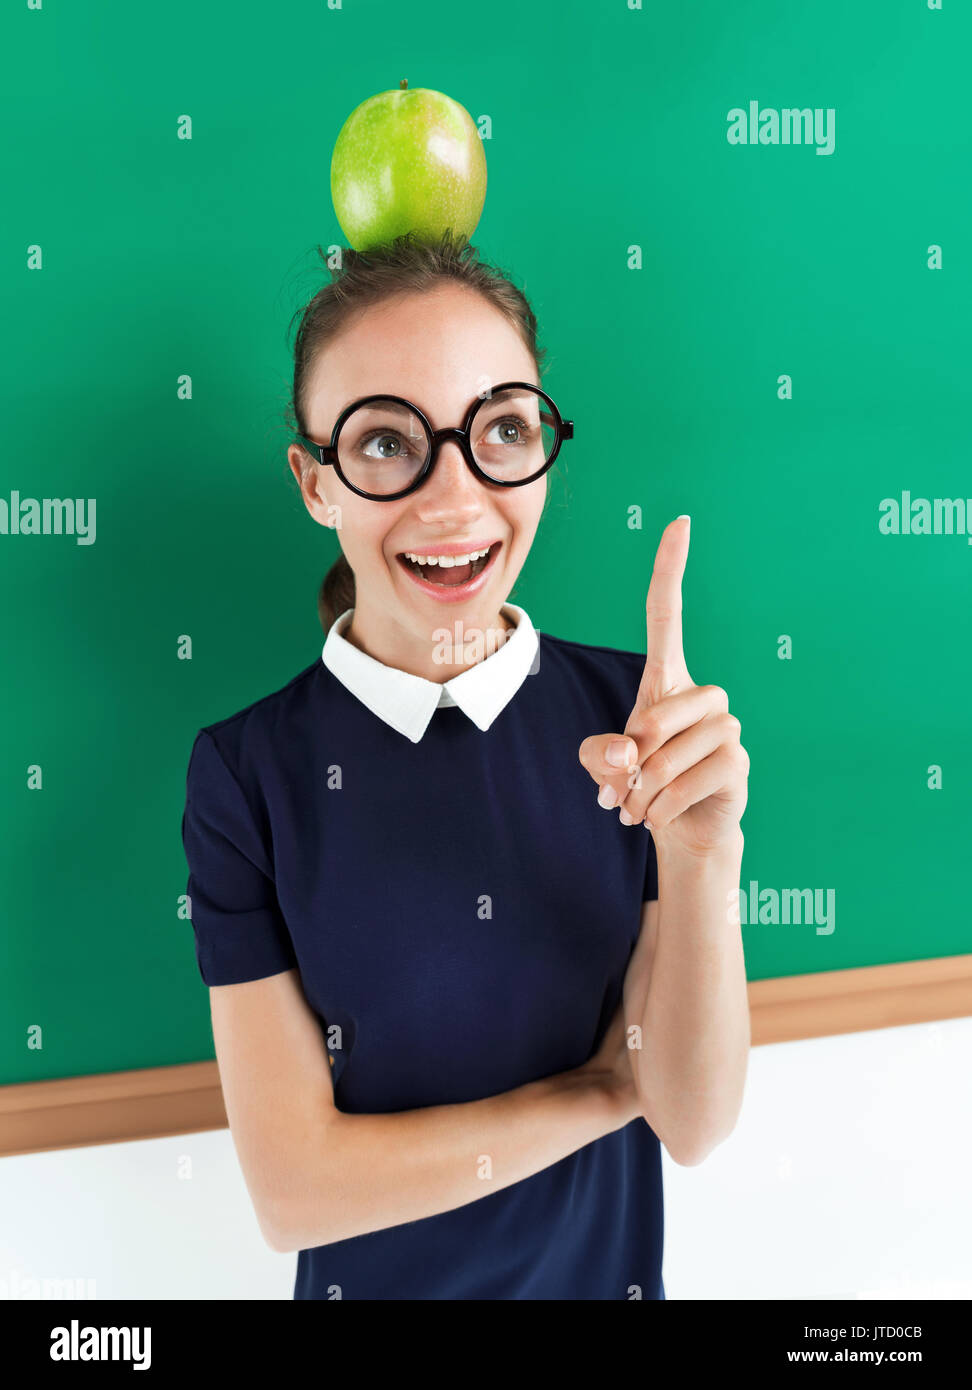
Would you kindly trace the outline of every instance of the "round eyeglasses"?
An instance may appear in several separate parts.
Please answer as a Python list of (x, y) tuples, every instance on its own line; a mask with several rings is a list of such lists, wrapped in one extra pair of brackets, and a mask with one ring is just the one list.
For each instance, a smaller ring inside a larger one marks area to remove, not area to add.
[(522, 486), (538, 479), (553, 465), (563, 441), (574, 437), (574, 421), (564, 420), (549, 394), (526, 382), (508, 382), (494, 388), (484, 397), (477, 397), (468, 410), (462, 427), (434, 430), (424, 413), (413, 403), (393, 395), (372, 395), (350, 403), (336, 420), (329, 445), (321, 445), (299, 434), (296, 438), (318, 464), (333, 466), (344, 484), (356, 494), (372, 500), (395, 500), (417, 490), (431, 473), (443, 442), (455, 440), (473, 474), (485, 483), (508, 487)]

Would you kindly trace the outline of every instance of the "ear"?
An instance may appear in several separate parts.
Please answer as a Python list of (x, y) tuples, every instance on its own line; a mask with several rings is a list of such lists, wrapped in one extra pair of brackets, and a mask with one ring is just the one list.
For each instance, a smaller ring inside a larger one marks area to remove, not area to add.
[(288, 446), (288, 463), (296, 480), (306, 507), (311, 516), (320, 524), (333, 529), (329, 516), (329, 505), (323, 492), (321, 474), (323, 470), (311, 457), (301, 445), (295, 443)]

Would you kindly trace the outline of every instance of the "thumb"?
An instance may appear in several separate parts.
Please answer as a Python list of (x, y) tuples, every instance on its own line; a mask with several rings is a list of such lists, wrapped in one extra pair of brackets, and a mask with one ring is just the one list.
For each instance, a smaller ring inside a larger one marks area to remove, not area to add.
[(617, 798), (614, 805), (620, 805), (633, 785), (635, 777), (640, 774), (639, 752), (637, 743), (631, 736), (620, 733), (609, 733), (587, 737), (581, 744), (578, 753), (579, 760), (600, 787), (609, 786), (615, 791)]

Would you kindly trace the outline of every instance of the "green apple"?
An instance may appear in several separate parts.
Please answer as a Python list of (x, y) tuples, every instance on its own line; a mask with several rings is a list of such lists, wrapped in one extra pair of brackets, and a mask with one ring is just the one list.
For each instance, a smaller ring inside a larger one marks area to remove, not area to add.
[(337, 218), (350, 247), (364, 251), (411, 230), (424, 239), (436, 239), (448, 228), (469, 238), (477, 226), (485, 200), (487, 173), (483, 144), (468, 110), (447, 95), (434, 89), (408, 89), (404, 79), (399, 88), (381, 92), (365, 100), (352, 111), (338, 134), (331, 160), (331, 195)]

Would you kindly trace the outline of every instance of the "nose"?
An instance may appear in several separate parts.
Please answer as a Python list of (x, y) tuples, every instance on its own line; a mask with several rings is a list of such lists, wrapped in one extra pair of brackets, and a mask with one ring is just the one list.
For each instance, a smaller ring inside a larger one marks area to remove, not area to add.
[(430, 474), (417, 494), (421, 504), (427, 504), (431, 500), (437, 506), (474, 503), (478, 508), (483, 488), (481, 482), (472, 472), (457, 441), (451, 438), (442, 440)]
[(483, 484), (472, 473), (457, 443), (453, 440), (445, 440), (442, 444), (430, 474), (415, 495), (415, 514), (420, 525), (432, 535), (468, 534), (477, 524), (484, 511), (485, 501)]

